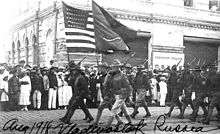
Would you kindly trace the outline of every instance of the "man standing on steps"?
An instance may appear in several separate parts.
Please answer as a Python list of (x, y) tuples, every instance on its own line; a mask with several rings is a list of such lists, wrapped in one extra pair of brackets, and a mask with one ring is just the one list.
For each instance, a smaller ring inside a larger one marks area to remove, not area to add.
[(87, 119), (88, 118), (87, 122), (91, 122), (93, 119), (93, 118), (86, 106), (83, 100), (87, 98), (89, 94), (88, 85), (89, 84), (87, 79), (85, 75), (83, 75), (83, 73), (79, 66), (74, 64), (73, 66), (72, 64), (72, 68), (70, 68), (72, 75), (74, 75), (75, 79), (76, 80), (71, 82), (74, 82), (74, 93), (70, 101), (69, 100), (69, 105), (66, 113), (64, 117), (59, 119), (61, 122), (69, 124), (70, 122), (70, 120), (74, 113), (77, 108), (80, 107), (86, 115)]

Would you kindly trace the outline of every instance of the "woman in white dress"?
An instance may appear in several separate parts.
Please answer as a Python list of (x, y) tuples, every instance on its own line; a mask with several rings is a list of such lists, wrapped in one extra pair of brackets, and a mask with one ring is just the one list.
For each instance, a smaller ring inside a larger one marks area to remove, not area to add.
[(156, 79), (156, 75), (154, 73), (153, 76), (150, 80), (150, 82), (152, 93), (152, 104), (155, 104), (158, 100), (158, 96), (157, 87), (157, 83), (158, 83)]
[(165, 102), (167, 93), (167, 85), (165, 81), (166, 81), (166, 78), (164, 77), (160, 77), (160, 81), (161, 80), (159, 83), (160, 89), (160, 106), (164, 107), (165, 106)]
[(19, 79), (21, 86), (20, 85), (20, 90), (19, 105), (23, 106), (22, 107), (22, 109), (20, 110), (24, 111), (28, 111), (28, 110), (27, 106), (31, 104), (30, 101), (31, 85), (31, 81), (27, 71), (24, 71), (24, 73), (23, 71), (19, 77), (21, 79)]
[(59, 71), (57, 75), (58, 89), (58, 99), (59, 109), (63, 109), (64, 105), (65, 94), (64, 93), (64, 79), (63, 74), (60, 70), (60, 73)]
[(1, 108), (0, 106), (0, 111), (3, 110), (4, 111), (8, 111), (7, 106), (9, 100), (8, 93), (8, 76), (5, 76), (2, 80), (0, 84), (0, 88), (2, 91), (0, 98)]

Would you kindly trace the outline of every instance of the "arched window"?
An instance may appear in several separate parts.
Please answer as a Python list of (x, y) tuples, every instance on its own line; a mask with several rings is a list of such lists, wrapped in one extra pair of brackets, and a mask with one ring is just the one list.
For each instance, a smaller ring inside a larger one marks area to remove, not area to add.
[(13, 40), (12, 47), (12, 64), (14, 64), (15, 54), (15, 44)]
[(33, 49), (32, 56), (33, 56), (32, 59), (33, 61), (32, 62), (33, 64), (37, 64), (38, 57), (38, 53), (37, 42), (36, 44), (37, 40), (35, 35), (33, 35), (31, 40), (32, 42), (32, 51)]
[(25, 58), (26, 56), (26, 62), (28, 65), (29, 52), (29, 41), (27, 37), (26, 36), (25, 42), (26, 54)]
[(46, 43), (45, 49), (46, 53), (45, 54), (45, 59), (46, 65), (49, 65), (49, 61), (52, 60), (53, 60), (54, 50), (54, 41), (53, 43), (54, 37), (52, 33), (52, 31), (53, 30), (49, 29), (46, 34), (46, 38), (45, 45)]
[(32, 45), (35, 46), (36, 44), (36, 36), (34, 34), (32, 37)]
[(21, 48), (20, 44), (20, 40), (18, 40), (17, 45), (17, 51), (18, 55), (17, 56), (18, 64), (20, 60), (20, 46)]
[(22, 47), (26, 47), (26, 34), (24, 33), (23, 35), (21, 47), (24, 48)]

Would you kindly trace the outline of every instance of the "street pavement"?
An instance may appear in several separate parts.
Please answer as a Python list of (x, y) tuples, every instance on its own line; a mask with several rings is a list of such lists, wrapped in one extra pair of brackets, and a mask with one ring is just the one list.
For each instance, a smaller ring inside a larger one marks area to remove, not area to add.
[[(59, 118), (63, 117), (66, 111), (67, 110), (53, 110), (49, 111), (45, 110), (37, 111), (20, 111), (4, 112), (0, 112), (0, 134), (21, 134), (26, 132), (26, 134), (42, 134), (40, 133), (47, 134), (45, 133), (52, 134), (56, 134), (60, 133), (64, 134), (68, 132), (72, 125), (76, 124), (75, 128), (83, 129), (84, 128), (88, 128), (90, 124), (83, 120), (84, 114), (80, 109), (75, 111), (75, 113), (71, 119), (72, 124), (68, 125), (64, 125), (62, 129), (61, 121), (59, 123)], [(154, 130), (157, 118), (161, 115), (168, 112), (169, 107), (149, 107), (152, 116), (148, 118), (142, 118), (145, 114), (143, 107), (139, 109), (139, 113), (136, 118), (132, 120), (137, 127), (139, 123), (139, 129), (135, 129), (138, 131), (132, 131), (128, 133), (132, 134), (136, 132), (142, 134), (160, 134), (187, 133), (193, 133), (202, 134), (200, 133), (209, 134), (220, 134), (220, 128), (217, 126), (220, 126), (220, 122), (213, 118), (209, 125), (204, 125), (198, 122), (190, 122), (189, 116), (192, 111), (189, 107), (188, 109), (187, 107), (185, 115), (186, 119), (178, 119), (177, 117), (179, 113), (179, 109), (174, 109), (171, 117), (165, 119), (164, 125), (160, 124), (164, 121), (162, 115), (157, 124), (156, 130)], [(103, 112), (100, 123), (100, 126), (104, 128), (104, 124), (105, 124), (109, 116), (109, 112), (106, 108)], [(166, 132), (159, 130), (159, 128), (164, 129), (167, 125), (167, 131), (170, 126), (173, 130), (176, 126), (180, 130), (187, 127), (188, 132), (166, 131)], [(89, 109), (93, 117), (95, 117), (98, 109)], [(200, 109), (198, 121), (202, 119), (202, 112)], [(196, 127), (199, 132), (192, 132), (196, 130), (191, 128)], [(119, 132), (109, 132), (111, 133), (115, 133), (119, 134), (127, 131)], [(132, 109), (129, 107), (129, 113), (132, 113)], [(125, 117), (122, 117), (122, 120), (126, 123)], [(144, 125), (141, 126), (141, 121), (144, 121)], [(212, 114), (216, 116), (216, 111)], [(114, 120), (113, 124), (116, 124), (116, 121)], [(47, 127), (51, 125), (53, 126), (51, 128)], [(201, 128), (202, 132), (198, 129)], [(64, 126), (67, 126), (65, 130)], [(101, 132), (106, 132), (105, 130)], [(190, 131), (191, 129), (194, 130)]]

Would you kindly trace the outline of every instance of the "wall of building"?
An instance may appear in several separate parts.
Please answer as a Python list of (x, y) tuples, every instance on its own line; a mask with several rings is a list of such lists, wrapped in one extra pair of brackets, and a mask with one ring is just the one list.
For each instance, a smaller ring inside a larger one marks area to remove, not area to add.
[[(194, 0), (193, 7), (183, 7), (183, 0), (168, 0), (164, 1), (158, 0), (120, 0), (120, 4), (118, 0), (96, 0), (96, 2), (110, 12), (123, 24), (139, 32), (150, 33), (150, 39), (147, 43), (148, 47), (148, 52), (149, 64), (154, 66), (155, 65), (161, 63), (161, 57), (158, 58), (158, 55), (161, 55), (163, 60), (163, 55), (169, 55), (170, 64), (177, 63), (182, 57), (181, 66), (184, 62), (184, 56), (183, 52), (184, 48), (184, 36), (215, 39), (220, 39), (220, 14), (217, 12), (212, 12), (208, 10), (208, 2), (201, 0)], [(57, 60), (66, 62), (68, 58), (67, 49), (65, 45), (64, 22), (61, 7), (61, 3), (58, 4), (59, 9), (57, 21), (57, 33), (55, 30), (55, 14), (53, 6), (47, 9), (42, 11), (41, 15), (39, 33), (40, 61), (42, 66), (48, 64), (49, 59), (56, 58)], [(25, 51), (24, 47), (23, 38), (26, 36), (29, 40), (29, 57), (28, 62), (33, 61), (33, 52), (31, 52), (33, 43), (32, 39), (37, 33), (37, 23), (35, 18), (33, 17), (29, 24), (26, 25), (14, 30), (13, 35), (13, 40), (17, 46), (18, 39), (22, 44), (21, 52)], [(65, 2), (77, 8), (86, 9), (91, 9), (91, 1), (85, 0), (78, 1), (74, 0), (66, 0)], [(55, 33), (56, 33), (56, 48), (54, 46), (55, 40)], [(22, 52), (21, 59), (26, 58)], [(54, 49), (56, 49), (56, 56), (54, 54)], [(17, 24), (22, 26), (22, 23)], [(125, 1), (127, 6), (122, 6), (125, 5)], [(176, 56), (178, 58), (172, 58)], [(17, 55), (16, 51), (15, 55)]]

